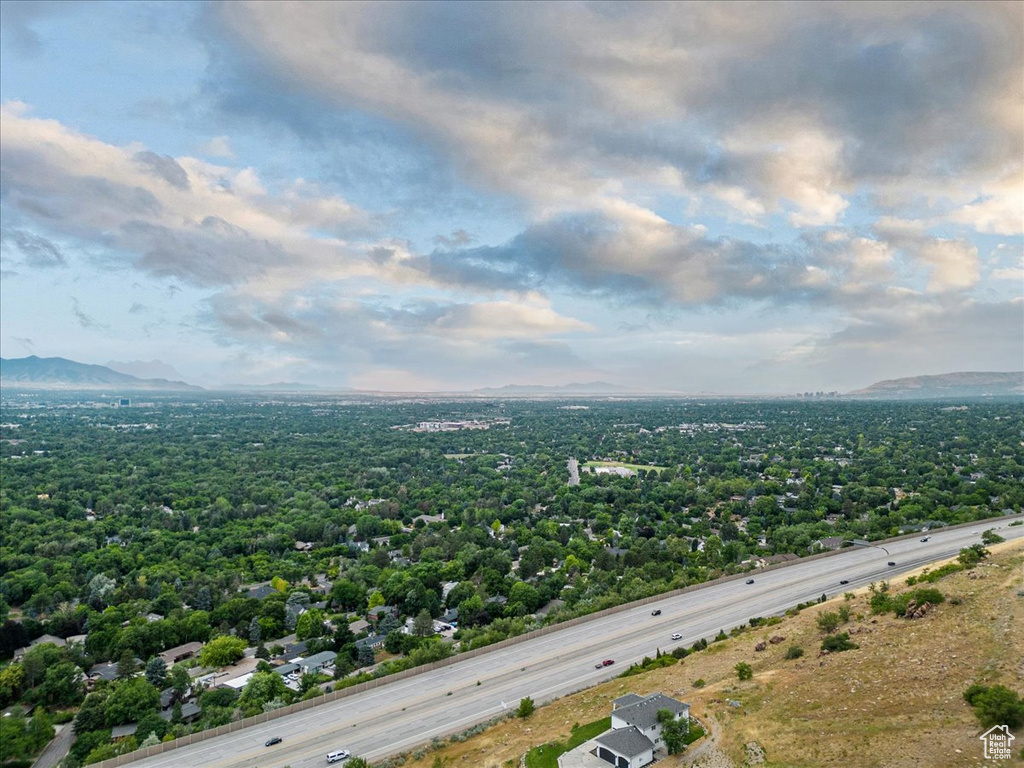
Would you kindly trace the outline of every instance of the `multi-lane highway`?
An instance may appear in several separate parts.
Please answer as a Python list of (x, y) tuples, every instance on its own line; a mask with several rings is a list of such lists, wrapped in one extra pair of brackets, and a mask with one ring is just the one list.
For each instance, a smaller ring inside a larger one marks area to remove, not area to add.
[[(648, 655), (686, 645), (746, 622), (750, 617), (777, 614), (798, 603), (880, 581), (957, 554), (961, 548), (980, 541), (980, 532), (993, 527), (1008, 540), (1024, 538), (1024, 526), (1007, 527), (1020, 516), (992, 523), (931, 532), (926, 543), (914, 538), (885, 543), (883, 547), (855, 547), (824, 558), (797, 562), (776, 570), (752, 573), (753, 585), (742, 579), (711, 584), (694, 591), (603, 616), (593, 620), (301, 712), (132, 763), (138, 767), (301, 768), (326, 765), (326, 753), (340, 748), (373, 760), (410, 749), (439, 736), (454, 733), (516, 707), (521, 697), (530, 696), (538, 703), (594, 685)], [(614, 658), (615, 665), (595, 670), (595, 663)], [(281, 743), (268, 748), (263, 745), (271, 737), (281, 737)], [(669, 638), (677, 631), (683, 638), (677, 642)]]

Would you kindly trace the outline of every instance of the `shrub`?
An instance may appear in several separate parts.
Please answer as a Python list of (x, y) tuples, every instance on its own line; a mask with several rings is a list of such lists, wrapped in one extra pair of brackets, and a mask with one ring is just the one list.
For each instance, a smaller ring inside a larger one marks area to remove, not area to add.
[(858, 645), (850, 641), (849, 634), (844, 632), (844, 633), (835, 634), (826, 636), (822, 642), (821, 646), (821, 650), (835, 653), (858, 648)]
[(799, 658), (804, 655), (804, 650), (800, 647), (795, 645), (791, 645), (786, 653), (785, 658), (790, 660)]
[(994, 725), (1005, 725), (1014, 730), (1024, 724), (1024, 698), (1003, 685), (987, 686), (974, 684), (964, 691), (964, 698), (972, 707), (982, 727), (987, 728)]
[(735, 670), (740, 681), (744, 681), (752, 679), (753, 675), (752, 667), (747, 662), (739, 662), (734, 667)]
[(535, 704), (531, 697), (524, 697), (520, 702), (517, 711), (517, 716), (524, 719), (530, 716), (535, 711)]
[(703, 678), (699, 678), (692, 683), (694, 688), (702, 688), (706, 686), (706, 682)]
[(834, 632), (838, 627), (840, 623), (840, 615), (834, 612), (823, 612), (817, 616), (816, 622), (819, 629), (828, 634)]

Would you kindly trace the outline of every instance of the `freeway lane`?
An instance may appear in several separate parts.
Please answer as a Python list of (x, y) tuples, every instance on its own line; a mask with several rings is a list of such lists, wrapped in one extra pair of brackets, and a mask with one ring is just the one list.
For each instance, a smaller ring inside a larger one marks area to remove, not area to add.
[[(751, 573), (756, 583), (745, 585), (745, 578), (712, 585), (605, 616), (470, 659), (243, 730), (132, 763), (137, 767), (252, 768), (308, 768), (325, 765), (326, 752), (343, 748), (373, 760), (410, 749), (439, 736), (454, 733), (515, 707), (524, 695), (539, 703), (588, 687), (614, 676), (630, 663), (680, 645), (688, 645), (745, 622), (751, 617), (778, 614), (793, 605), (889, 578), (955, 555), (961, 548), (980, 541), (980, 532), (993, 527), (1008, 540), (1024, 538), (1024, 526), (1006, 527), (1020, 516), (991, 523), (929, 533), (930, 541), (921, 543), (918, 537), (883, 544), (888, 553), (877, 547), (856, 547), (826, 558), (798, 562), (772, 571)], [(615, 659), (615, 666), (599, 670), (593, 665), (605, 658)], [(275, 735), (284, 741), (268, 749), (262, 744)], [(672, 632), (682, 633), (682, 641), (670, 641)]]

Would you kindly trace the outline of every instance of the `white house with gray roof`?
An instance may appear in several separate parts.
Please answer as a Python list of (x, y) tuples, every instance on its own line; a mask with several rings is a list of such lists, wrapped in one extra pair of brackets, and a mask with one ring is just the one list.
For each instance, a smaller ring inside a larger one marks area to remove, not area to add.
[(628, 694), (613, 700), (613, 710), (611, 714), (611, 729), (559, 757), (558, 762), (559, 768), (596, 768), (610, 764), (619, 768), (641, 768), (654, 762), (656, 753), (665, 754), (665, 746), (657, 713), (662, 710), (670, 711), (676, 720), (689, 721), (689, 705), (659, 693), (647, 696)]

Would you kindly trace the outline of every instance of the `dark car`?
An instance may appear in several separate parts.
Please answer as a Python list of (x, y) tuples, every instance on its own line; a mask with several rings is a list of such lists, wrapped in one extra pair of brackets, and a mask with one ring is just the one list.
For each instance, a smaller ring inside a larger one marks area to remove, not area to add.
[(925, 543), (923, 542), (928, 542), (930, 538), (929, 536), (926, 536), (922, 538), (921, 537), (920, 542)]
[(752, 579), (747, 579), (745, 583), (749, 585), (750, 584), (754, 584), (756, 580)]
[(282, 737), (274, 737), (265, 742), (265, 746), (268, 747), (278, 744), (282, 742)]
[(845, 585), (849, 583), (849, 581), (844, 579), (839, 582), (841, 585)]
[(656, 616), (661, 615), (662, 611), (660, 609), (656, 609), (651, 612), (651, 616)]
[(888, 561), (888, 566), (896, 566), (896, 562), (894, 561)]

